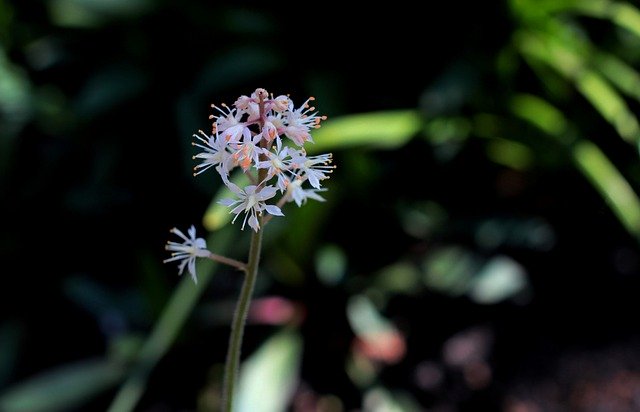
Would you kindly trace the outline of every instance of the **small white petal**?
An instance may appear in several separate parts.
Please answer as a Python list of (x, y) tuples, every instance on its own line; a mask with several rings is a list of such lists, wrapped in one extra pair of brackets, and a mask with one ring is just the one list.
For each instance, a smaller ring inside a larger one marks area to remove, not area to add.
[(260, 191), (259, 196), (258, 194), (260, 200), (263, 201), (271, 198), (275, 196), (277, 190), (275, 187), (271, 186), (266, 186)]
[(276, 216), (284, 216), (280, 208), (274, 205), (267, 205), (266, 204), (265, 209), (269, 214)]
[(259, 228), (259, 223), (257, 217), (254, 215), (253, 215), (249, 218), (248, 222), (249, 226), (255, 231), (258, 232)]

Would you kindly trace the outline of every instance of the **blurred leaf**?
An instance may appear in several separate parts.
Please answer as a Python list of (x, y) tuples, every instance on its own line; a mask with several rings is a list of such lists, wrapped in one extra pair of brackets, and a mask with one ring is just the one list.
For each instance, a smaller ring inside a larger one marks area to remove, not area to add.
[(479, 73), (473, 69), (473, 63), (461, 60), (456, 62), (446, 69), (427, 89), (420, 98), (420, 106), (421, 110), (428, 118), (437, 117), (457, 112), (471, 97)]
[(375, 286), (386, 293), (399, 293), (412, 294), (420, 291), (420, 272), (414, 265), (404, 262), (397, 262), (380, 270), (375, 279)]
[(564, 43), (555, 35), (538, 31), (534, 32), (520, 32), (516, 37), (521, 52), (531, 58), (539, 60), (555, 69), (569, 80), (573, 82), (575, 86), (600, 114), (603, 118), (611, 124), (622, 138), (630, 143), (636, 143), (640, 138), (640, 127), (637, 119), (628, 107), (625, 101), (601, 75), (588, 68), (584, 58), (578, 54), (576, 49)]
[(48, 0), (48, 6), (52, 22), (57, 25), (65, 27), (84, 27), (89, 28), (101, 25), (113, 18), (134, 17), (139, 15), (151, 6), (151, 0)]
[(546, 251), (551, 249), (555, 241), (555, 235), (552, 226), (542, 219), (536, 218), (496, 218), (492, 219), (484, 219), (479, 225), (476, 231), (475, 236), (477, 244), (484, 250), (494, 250), (504, 246)]
[(439, 144), (453, 140), (463, 140), (467, 138), (471, 131), (471, 124), (468, 118), (462, 117), (437, 117), (428, 121), (424, 129), (425, 134), (430, 141), (434, 143)]
[(637, 118), (629, 109), (627, 105), (620, 95), (599, 75), (591, 71), (586, 71), (576, 79), (576, 84), (578, 88), (607, 121), (612, 124), (621, 137), (630, 143), (637, 143), (640, 139), (640, 129)]
[(12, 33), (13, 18), (15, 13), (13, 9), (6, 0), (0, 0), (0, 39), (2, 39), (2, 46), (7, 49), (11, 49), (11, 43), (12, 39), (10, 36)]
[(17, 360), (19, 359), (20, 345), (23, 333), (23, 328), (16, 322), (12, 322), (8, 321), (0, 325), (0, 341), (1, 345), (0, 354), (0, 388), (3, 384), (10, 376), (13, 371), (14, 366)]
[(380, 314), (369, 298), (363, 295), (355, 295), (350, 298), (347, 307), (347, 316), (350, 326), (358, 336), (371, 336), (383, 333), (391, 330), (395, 330), (394, 326)]
[(574, 161), (578, 167), (605, 199), (614, 213), (629, 232), (640, 240), (640, 200), (633, 189), (615, 166), (596, 145), (588, 141), (581, 141), (575, 145), (573, 152)]
[(431, 201), (408, 205), (400, 208), (400, 217), (403, 228), (408, 234), (418, 238), (428, 238), (443, 227), (448, 218), (446, 210), (440, 205)]
[(562, 112), (543, 99), (535, 95), (523, 94), (515, 94), (511, 100), (509, 106), (514, 113), (519, 117), (525, 119), (551, 135), (560, 137), (565, 133), (568, 126), (567, 120)]
[(486, 149), (488, 158), (498, 164), (500, 164), (515, 170), (526, 170), (534, 163), (534, 156), (531, 150), (526, 146), (520, 143), (511, 140), (501, 139), (494, 139), (487, 143)]
[(315, 263), (317, 273), (320, 280), (327, 285), (334, 286), (342, 281), (346, 272), (347, 261), (347, 257), (344, 252), (339, 246), (330, 244), (324, 246), (316, 252)]
[(369, 412), (406, 412), (423, 410), (423, 409), (418, 402), (407, 394), (392, 393), (387, 389), (379, 386), (368, 390), (364, 395), (363, 406), (363, 410)]
[(102, 359), (91, 359), (64, 366), (41, 374), (11, 388), (0, 395), (0, 409), (4, 412), (41, 412), (66, 411), (77, 407), (92, 397), (116, 384), (124, 375), (124, 370), (121, 366)]
[(598, 53), (593, 60), (595, 66), (606, 79), (617, 87), (622, 91), (636, 100), (640, 101), (640, 74), (632, 67), (614, 55), (603, 53)]
[[(194, 285), (190, 276), (184, 276), (178, 285), (157, 322), (141, 348), (133, 368), (127, 379), (117, 393), (109, 409), (112, 412), (127, 412), (133, 410), (144, 392), (148, 375), (164, 355), (168, 352), (206, 287), (213, 277), (217, 264), (210, 260), (200, 259), (197, 267), (198, 279), (198, 285)], [(207, 244), (213, 250), (224, 253), (236, 232), (230, 226), (226, 229), (218, 232), (207, 239)]]
[(326, 121), (322, 127), (312, 133), (315, 143), (307, 147), (308, 153), (315, 153), (352, 147), (361, 146), (383, 149), (393, 149), (403, 145), (421, 129), (422, 123), (418, 112), (411, 110), (376, 112), (344, 116)]
[(576, 14), (581, 14), (597, 18), (608, 20), (615, 24), (628, 30), (638, 36), (640, 36), (640, 12), (638, 8), (626, 2), (605, 0), (512, 0), (510, 3), (512, 9), (523, 21), (532, 20), (542, 20), (549, 19), (552, 14), (556, 14), (560, 12), (570, 12)]
[(1, 43), (0, 46), (0, 176), (3, 176), (12, 160), (12, 155), (14, 148), (14, 140), (18, 133), (30, 118), (32, 110), (31, 91), (31, 85), (25, 72), (19, 67), (11, 63), (6, 55)]
[[(267, 74), (277, 69), (281, 65), (281, 61), (274, 50), (264, 47), (234, 47), (227, 52), (218, 54), (204, 66), (200, 74), (194, 83), (194, 90), (200, 95), (210, 96), (214, 92), (218, 93), (223, 90), (230, 89), (249, 82)], [(246, 95), (254, 91), (252, 90), (246, 90)], [(215, 103), (219, 105), (220, 101)], [(230, 104), (234, 102), (226, 102)]]
[(234, 410), (238, 412), (276, 412), (285, 411), (298, 384), (299, 374), (302, 352), (302, 340), (298, 333), (288, 330), (284, 330), (270, 338), (242, 364), (236, 397), (236, 405)]
[(521, 265), (512, 259), (506, 256), (497, 256), (488, 261), (474, 278), (468, 293), (471, 298), (478, 303), (483, 304), (494, 304), (514, 296), (525, 289), (528, 283), (525, 270)]
[(560, 11), (565, 10), (569, 10), (598, 18), (609, 20), (613, 23), (628, 30), (638, 36), (640, 36), (640, 12), (637, 7), (627, 2), (602, 0), (565, 0), (556, 5)]
[(143, 72), (136, 68), (131, 66), (121, 65), (115, 65), (106, 68), (90, 77), (74, 102), (75, 110), (81, 118), (86, 118), (102, 114), (120, 105), (124, 102), (132, 98), (142, 91), (147, 84), (147, 80)]
[[(624, 227), (636, 238), (640, 239), (640, 200), (629, 183), (616, 167), (596, 145), (586, 140), (581, 140), (575, 143), (567, 145), (574, 162), (579, 170), (606, 201), (610, 208)], [(550, 127), (539, 121), (536, 117), (515, 105), (513, 107), (516, 114), (532, 123), (564, 143), (569, 142), (563, 128)], [(552, 117), (563, 119), (562, 114), (550, 105), (540, 99), (527, 98), (528, 102), (534, 105), (530, 107), (543, 107), (551, 113), (555, 113)], [(563, 124), (568, 123), (562, 119)]]
[(479, 259), (469, 251), (460, 247), (446, 247), (432, 252), (424, 262), (424, 272), (423, 281), (428, 287), (452, 296), (458, 296), (466, 293), (468, 289), (473, 276), (477, 271), (480, 265)]
[[(215, 231), (220, 229), (229, 223), (234, 216), (230, 212), (230, 208), (217, 203), (224, 198), (235, 198), (235, 194), (230, 189), (223, 185), (210, 203), (203, 217), (203, 226), (209, 231)], [(242, 173), (235, 173), (230, 180), (240, 187), (244, 187), (250, 183), (248, 177)]]

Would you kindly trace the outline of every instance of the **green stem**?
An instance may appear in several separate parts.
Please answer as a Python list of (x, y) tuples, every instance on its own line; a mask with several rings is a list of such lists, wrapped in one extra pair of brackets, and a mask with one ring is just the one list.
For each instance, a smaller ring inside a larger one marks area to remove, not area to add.
[(239, 300), (237, 304), (232, 323), (230, 340), (225, 367), (223, 390), (223, 410), (227, 412), (232, 412), (233, 404), (233, 398), (239, 369), (241, 349), (244, 329), (250, 305), (252, 294), (257, 276), (261, 250), (262, 234), (263, 228), (252, 233), (251, 244), (249, 254), (249, 259), (245, 273), (245, 277), (240, 294)]

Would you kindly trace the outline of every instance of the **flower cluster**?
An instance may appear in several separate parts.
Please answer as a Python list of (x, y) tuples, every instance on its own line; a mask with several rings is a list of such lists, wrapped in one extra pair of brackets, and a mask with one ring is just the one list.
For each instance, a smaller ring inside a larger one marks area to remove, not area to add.
[[(242, 228), (247, 224), (257, 232), (260, 228), (260, 217), (265, 212), (274, 216), (283, 216), (280, 207), (286, 202), (294, 202), (300, 207), (307, 199), (324, 200), (318, 193), (324, 190), (321, 186), (321, 181), (328, 178), (333, 169), (331, 154), (308, 156), (303, 146), (308, 142), (313, 143), (310, 130), (319, 127), (325, 116), (319, 116), (311, 104), (314, 98), (310, 98), (297, 108), (289, 97), (269, 95), (264, 89), (258, 89), (250, 96), (242, 96), (230, 107), (222, 103), (221, 107), (211, 105), (217, 112), (209, 118), (213, 119), (212, 132), (208, 135), (201, 131), (193, 136), (197, 139), (193, 145), (203, 150), (193, 157), (201, 162), (194, 167), (194, 176), (214, 167), (225, 184), (237, 196), (232, 199), (223, 199), (220, 203), (231, 208), (230, 213), (235, 214), (234, 222), (240, 214), (244, 213)], [(251, 185), (241, 188), (229, 180), (230, 171), (239, 167), (252, 181)], [(269, 205), (267, 201), (275, 197), (279, 191), (282, 196), (278, 203)], [(304, 182), (309, 182), (310, 188), (304, 188)]]
[[(212, 105), (217, 113), (209, 117), (213, 120), (211, 133), (207, 134), (202, 131), (195, 135), (193, 145), (202, 150), (192, 158), (200, 162), (194, 167), (194, 177), (211, 168), (215, 169), (235, 197), (221, 200), (221, 204), (230, 208), (230, 213), (235, 215), (233, 222), (243, 213), (242, 230), (247, 223), (257, 233), (268, 219), (264, 219), (265, 213), (271, 216), (283, 216), (281, 208), (286, 202), (293, 202), (300, 207), (309, 199), (324, 201), (319, 193), (325, 190), (320, 184), (333, 172), (332, 154), (309, 156), (304, 149), (305, 142), (313, 142), (310, 132), (327, 117), (318, 115), (311, 103), (315, 98), (308, 98), (298, 109), (288, 96), (273, 96), (263, 89), (258, 89), (249, 96), (242, 96), (230, 107), (224, 104), (220, 107)], [(240, 268), (244, 267), (242, 263), (216, 255), (207, 250), (204, 239), (196, 237), (195, 227), (191, 226), (186, 237), (180, 230), (174, 228), (171, 232), (183, 239), (182, 243), (168, 241), (166, 249), (174, 253), (164, 262), (179, 261), (179, 274), (186, 267), (196, 282), (195, 261), (196, 257), (205, 257)], [(231, 173), (236, 167), (249, 178), (251, 184), (242, 188), (232, 182)], [(279, 194), (280, 198), (276, 203), (267, 204)]]

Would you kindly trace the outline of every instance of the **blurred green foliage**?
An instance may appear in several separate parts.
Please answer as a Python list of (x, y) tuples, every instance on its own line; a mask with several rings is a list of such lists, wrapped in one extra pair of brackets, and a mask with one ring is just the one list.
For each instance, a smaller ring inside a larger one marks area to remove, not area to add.
[[(210, 173), (191, 178), (191, 134), (207, 127), (208, 104), (232, 100), (261, 86), (277, 94), (288, 92), (297, 104), (313, 93), (320, 111), (331, 118), (314, 135), (313, 152), (333, 151), (338, 166), (328, 186), (327, 202), (285, 209), (286, 217), (269, 223), (256, 297), (265, 299), (250, 316), (239, 393), (239, 410), (417, 410), (421, 408), (504, 409), (531, 400), (517, 390), (517, 383), (555, 374), (554, 362), (572, 348), (611, 345), (638, 338), (637, 328), (626, 316), (636, 312), (640, 270), (639, 127), (640, 81), (640, 10), (630, 2), (603, 0), (512, 0), (491, 6), (452, 2), (431, 4), (426, 15), (400, 5), (354, 15), (333, 9), (299, 10), (296, 19), (285, 5), (210, 4), (206, 2), (53, 0), (33, 5), (0, 1), (0, 193), (3, 222), (0, 245), (3, 267), (12, 269), (0, 294), (0, 409), (5, 411), (110, 410), (216, 410), (232, 307), (240, 281), (237, 273), (201, 263), (198, 287), (160, 263), (168, 228), (196, 223), (211, 232), (207, 242), (213, 250), (244, 260), (249, 239), (215, 201), (226, 194)], [(530, 395), (541, 409), (551, 404)]]

